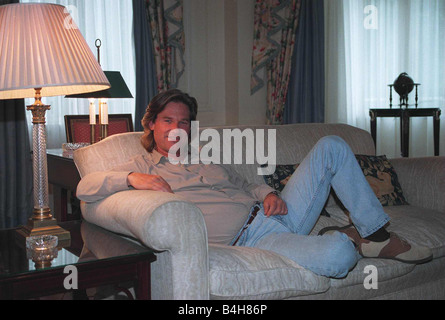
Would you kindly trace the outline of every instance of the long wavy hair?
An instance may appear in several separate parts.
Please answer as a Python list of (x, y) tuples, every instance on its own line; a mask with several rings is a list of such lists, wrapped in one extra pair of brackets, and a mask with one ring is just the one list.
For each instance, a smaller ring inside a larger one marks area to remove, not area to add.
[(160, 93), (153, 98), (147, 107), (146, 112), (144, 116), (141, 121), (141, 123), (144, 129), (144, 133), (141, 138), (141, 142), (143, 146), (147, 151), (151, 153), (156, 146), (154, 139), (152, 130), (150, 130), (149, 124), (155, 122), (159, 113), (161, 113), (170, 102), (182, 103), (186, 105), (189, 109), (190, 117), (190, 121), (196, 120), (197, 115), (198, 105), (196, 99), (192, 97), (178, 89), (170, 89)]

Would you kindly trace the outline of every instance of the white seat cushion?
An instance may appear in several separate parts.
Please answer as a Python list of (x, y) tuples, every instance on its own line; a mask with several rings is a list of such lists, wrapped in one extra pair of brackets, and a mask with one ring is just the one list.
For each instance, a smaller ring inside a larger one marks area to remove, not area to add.
[(325, 277), (319, 276), (310, 271), (303, 268), (294, 262), (275, 253), (269, 251), (246, 247), (235, 247), (220, 245), (209, 245), (210, 273), (210, 295), (211, 299), (282, 299), (291, 297), (323, 292), (329, 289), (330, 283), (329, 279)]

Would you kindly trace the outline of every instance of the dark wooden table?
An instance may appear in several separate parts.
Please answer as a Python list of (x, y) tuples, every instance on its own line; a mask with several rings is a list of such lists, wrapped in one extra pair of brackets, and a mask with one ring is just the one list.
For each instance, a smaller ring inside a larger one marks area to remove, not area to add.
[(433, 117), (434, 145), (434, 155), (439, 156), (439, 141), (441, 108), (398, 108), (394, 108), (380, 108), (370, 109), (369, 113), (371, 120), (371, 134), (376, 146), (377, 118), (380, 117), (396, 117), (400, 118), (401, 153), (401, 157), (409, 157), (409, 140), (410, 122), (410, 118), (415, 117)]
[[(48, 174), (48, 182), (52, 185), (52, 189), (54, 197), (54, 203), (56, 215), (55, 218), (60, 222), (74, 220), (79, 220), (81, 217), (79, 205), (79, 201), (75, 198), (77, 186), (80, 180), (80, 176), (72, 158), (64, 156), (62, 149), (48, 149), (47, 152)], [(68, 204), (71, 199), (75, 205), (72, 212), (68, 212)]]
[(122, 282), (133, 281), (135, 285), (136, 298), (144, 300), (151, 298), (150, 289), (150, 264), (157, 259), (153, 251), (115, 234), (84, 221), (71, 221), (59, 224), (71, 233), (71, 240), (67, 243), (63, 244), (63, 248), (59, 248), (58, 257), (52, 261), (52, 265), (44, 269), (36, 269), (33, 262), (27, 258), (25, 244), (23, 239), (19, 240), (16, 235), (16, 229), (0, 230), (0, 300), (27, 299), (68, 292), (63, 283), (68, 274), (64, 273), (65, 266), (73, 266), (77, 269), (78, 281), (78, 289), (72, 292), (77, 293), (88, 288), (93, 288), (111, 284), (117, 285)]

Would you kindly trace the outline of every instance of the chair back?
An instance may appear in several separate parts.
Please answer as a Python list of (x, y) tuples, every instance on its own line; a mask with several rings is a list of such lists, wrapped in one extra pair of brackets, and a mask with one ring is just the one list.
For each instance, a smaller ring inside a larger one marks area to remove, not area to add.
[[(79, 143), (83, 142), (90, 143), (90, 132), (89, 115), (65, 115), (65, 119), (66, 139), (68, 143)], [(134, 131), (132, 118), (132, 114), (109, 114), (108, 117), (109, 121), (108, 128), (108, 136), (120, 133), (130, 132)], [(95, 129), (95, 141), (99, 141), (100, 133), (100, 126), (96, 124)], [(97, 114), (96, 119), (96, 123), (99, 123), (98, 116)]]

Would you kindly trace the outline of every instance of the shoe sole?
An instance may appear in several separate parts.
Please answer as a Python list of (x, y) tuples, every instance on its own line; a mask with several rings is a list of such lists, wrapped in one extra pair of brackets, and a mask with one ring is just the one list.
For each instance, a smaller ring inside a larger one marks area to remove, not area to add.
[(363, 258), (376, 259), (397, 260), (395, 261), (397, 261), (409, 264), (421, 264), (429, 262), (433, 260), (433, 255), (430, 256), (426, 258), (418, 260), (406, 260), (394, 257), (372, 257), (364, 256), (361, 254), (360, 254)]

